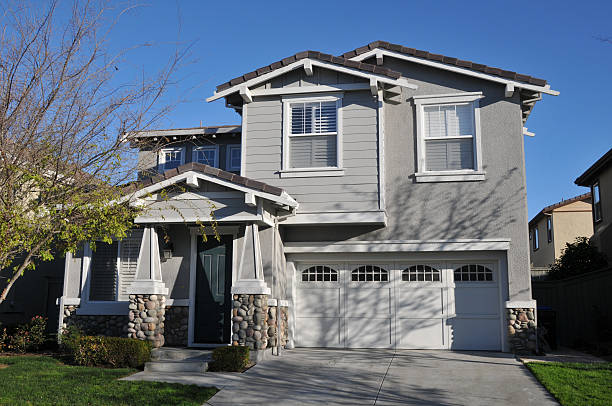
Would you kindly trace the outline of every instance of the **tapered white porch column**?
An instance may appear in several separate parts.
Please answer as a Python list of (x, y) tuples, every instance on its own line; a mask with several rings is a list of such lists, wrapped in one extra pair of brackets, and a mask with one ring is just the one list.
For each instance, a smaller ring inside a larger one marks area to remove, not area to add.
[(140, 251), (137, 263), (137, 267), (135, 279), (130, 286), (130, 293), (143, 294), (151, 294), (168, 295), (168, 289), (163, 282), (161, 272), (161, 264), (159, 246), (157, 233), (154, 226), (146, 226), (144, 230)]
[(240, 257), (236, 280), (231, 289), (232, 294), (261, 294), (270, 295), (270, 289), (264, 280), (263, 265), (261, 253), (258, 224), (247, 224), (245, 231), (243, 249)]

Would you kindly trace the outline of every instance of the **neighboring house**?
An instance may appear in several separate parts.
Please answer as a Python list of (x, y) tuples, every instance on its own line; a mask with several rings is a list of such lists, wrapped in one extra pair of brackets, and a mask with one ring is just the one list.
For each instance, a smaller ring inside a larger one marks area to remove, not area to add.
[(574, 242), (577, 237), (586, 237), (590, 238), (593, 234), (593, 226), (591, 214), (591, 192), (544, 207), (529, 223), (530, 254), (532, 271), (538, 268), (547, 268), (559, 258), (568, 243)]
[(593, 197), (592, 210), (593, 232), (594, 230), (593, 240), (601, 252), (607, 256), (608, 261), (612, 261), (612, 148), (575, 180), (575, 182), (579, 186), (589, 187)]
[[(105, 334), (124, 334), (170, 345), (197, 346), (241, 344), (260, 350), (279, 344), (304, 347), (453, 349), (510, 351), (536, 347), (530, 282), (523, 136), (527, 117), (543, 94), (558, 95), (543, 79), (378, 41), (338, 57), (307, 50), (223, 83), (208, 101), (221, 99), (241, 116), (241, 126), (148, 131), (140, 134), (141, 188), (132, 201), (154, 206), (135, 220), (140, 227), (127, 239), (70, 257), (66, 264), (66, 285), (62, 299), (62, 325), (78, 324)], [(221, 241), (212, 238), (211, 227), (202, 229), (212, 205)], [(157, 153), (152, 146), (161, 142), (168, 144)], [(206, 243), (199, 235), (209, 233)]]

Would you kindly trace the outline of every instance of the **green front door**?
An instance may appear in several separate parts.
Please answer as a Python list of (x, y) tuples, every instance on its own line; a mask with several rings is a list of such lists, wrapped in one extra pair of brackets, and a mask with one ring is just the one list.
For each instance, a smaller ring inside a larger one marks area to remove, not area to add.
[(198, 237), (197, 248), (196, 287), (194, 343), (230, 343), (231, 315), (231, 296), (230, 289), (232, 281), (231, 273), (232, 259), (232, 236), (221, 236), (221, 242), (210, 236), (207, 242), (202, 241), (202, 237)]

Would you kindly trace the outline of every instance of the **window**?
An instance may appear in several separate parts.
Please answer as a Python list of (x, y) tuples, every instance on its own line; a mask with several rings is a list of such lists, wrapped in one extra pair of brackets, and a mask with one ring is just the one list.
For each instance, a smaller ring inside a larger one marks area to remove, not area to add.
[(302, 281), (306, 282), (319, 281), (327, 281), (336, 282), (338, 279), (338, 275), (337, 271), (327, 266), (318, 265), (320, 266), (313, 266), (303, 271), (302, 272)]
[(484, 180), (484, 174), (480, 157), (480, 138), (479, 99), (483, 96), (480, 92), (463, 94), (436, 96), (415, 96), (414, 99), (418, 114), (417, 127), (417, 135), (418, 139), (417, 148), (418, 156), (416, 180), (420, 182), (433, 181)]
[(241, 167), (241, 145), (227, 145), (226, 171), (240, 171)]
[(548, 243), (551, 243), (552, 241), (552, 218), (551, 216), (547, 216), (547, 239)]
[(366, 266), (361, 266), (352, 271), (351, 276), (352, 281), (375, 281), (388, 282), (388, 271), (384, 269), (377, 266), (371, 265), (364, 265)]
[(165, 148), (160, 151), (158, 161), (159, 172), (163, 172), (172, 169), (184, 164), (184, 148)]
[(597, 182), (593, 184), (592, 189), (593, 209), (593, 213), (594, 221), (598, 222), (602, 220), (602, 210), (600, 196), (600, 189), (599, 182)]
[(533, 250), (535, 251), (539, 249), (539, 234), (538, 229), (537, 227), (533, 229), (533, 242), (532, 240), (533, 246)]
[(194, 147), (192, 155), (192, 161), (214, 167), (218, 167), (218, 146), (214, 145), (209, 146), (202, 146)]
[(414, 265), (402, 271), (402, 281), (440, 281), (440, 271), (428, 265)]
[(338, 170), (341, 166), (341, 157), (339, 120), (339, 110), (341, 99), (336, 96), (316, 99), (298, 100), (289, 98), (285, 100), (284, 113), (286, 118), (284, 143), (283, 170), (287, 172), (295, 172), (306, 169), (312, 171)]
[(473, 264), (469, 264), (460, 267), (454, 270), (454, 278), (455, 282), (472, 282), (493, 281), (493, 271), (485, 266), (481, 265)]

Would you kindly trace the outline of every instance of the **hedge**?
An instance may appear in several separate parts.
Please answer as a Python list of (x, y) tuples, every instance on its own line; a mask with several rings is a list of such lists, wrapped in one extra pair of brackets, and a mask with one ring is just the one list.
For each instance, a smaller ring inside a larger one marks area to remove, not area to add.
[(250, 352), (248, 347), (242, 346), (228, 346), (224, 347), (220, 347), (213, 349), (212, 356), (213, 361), (209, 364), (208, 369), (210, 371), (225, 372), (242, 372), (248, 365), (250, 361)]
[(66, 347), (70, 355), (77, 364), (84, 366), (101, 366), (117, 368), (129, 367), (134, 368), (139, 368), (143, 366), (145, 362), (150, 360), (152, 347), (150, 342), (129, 338), (97, 336), (82, 336), (75, 339), (70, 345)]

